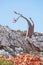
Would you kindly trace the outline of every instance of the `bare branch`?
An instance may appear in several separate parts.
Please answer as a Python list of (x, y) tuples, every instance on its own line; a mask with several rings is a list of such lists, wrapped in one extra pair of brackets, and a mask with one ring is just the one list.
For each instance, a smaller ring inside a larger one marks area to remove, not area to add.
[(18, 15), (27, 21), (27, 22), (30, 26), (31, 24), (29, 20), (30, 19), (28, 19), (21, 14), (15, 11), (13, 12)]
[(13, 21), (17, 22), (17, 20), (21, 17), (27, 21), (28, 25), (28, 29), (26, 35), (27, 36), (31, 37), (33, 35), (34, 31), (34, 24), (32, 19), (30, 17), (31, 22), (32, 20), (33, 26), (31, 23), (29, 20), (29, 19), (26, 18), (26, 17), (19, 13), (15, 11), (13, 12), (18, 15), (20, 16), (15, 20)]
[(16, 23), (17, 22), (20, 17), (21, 16), (17, 17), (16, 20), (14, 17), (13, 22)]
[(29, 18), (31, 21), (34, 27), (34, 23), (32, 19), (32, 18)]

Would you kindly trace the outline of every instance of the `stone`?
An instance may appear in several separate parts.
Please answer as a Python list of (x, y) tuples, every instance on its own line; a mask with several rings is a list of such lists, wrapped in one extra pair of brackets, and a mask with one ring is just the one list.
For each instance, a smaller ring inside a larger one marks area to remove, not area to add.
[[(2, 26), (2, 25), (0, 25), (0, 54), (7, 56), (6, 55), (9, 55), (7, 57), (10, 57), (11, 56), (11, 57), (13, 56), (15, 57), (21, 54), (25, 54), (25, 53), (31, 53), (31, 51), (34, 52), (36, 51), (36, 52), (43, 52), (43, 33), (38, 33), (38, 32), (35, 32), (30, 39), (29, 37), (24, 36), (24, 34), (25, 32), (24, 31), (18, 31), (18, 32), (9, 28), (8, 26)], [(2, 53), (1, 51), (3, 51), (3, 54)], [(33, 55), (36, 53), (33, 53)], [(7, 53), (5, 54), (6, 51)], [(2, 50), (2, 49), (4, 49)], [(23, 33), (23, 34), (22, 33)], [(4, 50), (4, 51), (3, 50)], [(41, 56), (42, 56), (42, 55)]]

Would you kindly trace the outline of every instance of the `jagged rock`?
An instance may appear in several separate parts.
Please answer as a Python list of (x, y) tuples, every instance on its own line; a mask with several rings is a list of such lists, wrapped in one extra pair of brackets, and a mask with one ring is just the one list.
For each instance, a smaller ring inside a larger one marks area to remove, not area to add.
[(2, 55), (6, 57), (6, 58), (11, 57), (13, 56), (11, 55), (6, 51), (3, 49), (1, 50), (0, 51), (0, 55)]
[[(7, 57), (11, 56), (15, 56), (14, 57), (19, 55), (22, 54), (27, 53), (31, 53), (31, 51), (35, 52), (36, 51), (43, 51), (43, 33), (33, 33), (35, 34), (31, 36), (33, 37), (29, 38), (30, 37), (25, 38), (24, 34), (23, 30), (21, 33), (19, 30), (19, 32), (12, 30), (7, 26), (4, 26), (0, 25), (0, 54), (7, 56), (6, 55), (9, 55)], [(1, 52), (3, 48), (4, 52), (3, 50), (4, 53), (2, 54)], [(5, 52), (8, 52), (8, 54), (7, 53), (5, 54)], [(23, 35), (20, 34), (22, 34), (23, 32)]]

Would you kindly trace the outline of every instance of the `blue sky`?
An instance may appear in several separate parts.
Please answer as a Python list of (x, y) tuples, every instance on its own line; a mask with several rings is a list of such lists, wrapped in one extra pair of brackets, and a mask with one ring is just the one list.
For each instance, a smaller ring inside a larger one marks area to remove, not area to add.
[(34, 23), (34, 31), (37, 32), (43, 32), (43, 0), (0, 0), (0, 24), (3, 25), (7, 25), (11, 28), (15, 30), (19, 29), (22, 30), (26, 30), (27, 28), (27, 22), (23, 19), (20, 18), (17, 23), (12, 23), (13, 18), (18, 17), (12, 12), (15, 10), (16, 10), (28, 18), (31, 17), (33, 19)]

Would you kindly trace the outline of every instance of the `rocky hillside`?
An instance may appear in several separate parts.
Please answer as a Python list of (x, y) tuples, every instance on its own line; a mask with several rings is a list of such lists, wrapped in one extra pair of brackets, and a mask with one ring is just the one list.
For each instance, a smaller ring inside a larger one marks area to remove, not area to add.
[[(43, 57), (43, 33), (39, 33), (35, 32), (30, 39), (28, 36), (26, 39), (26, 30), (25, 32), (21, 31), (18, 30), (18, 31), (13, 30), (8, 27), (9, 26), (4, 26), (0, 25), (0, 55), (2, 55), (8, 57), (15, 57), (21, 54), (25, 54), (28, 53), (33, 55), (37, 55), (41, 57)], [(39, 53), (40, 53), (40, 54), (39, 55)]]

